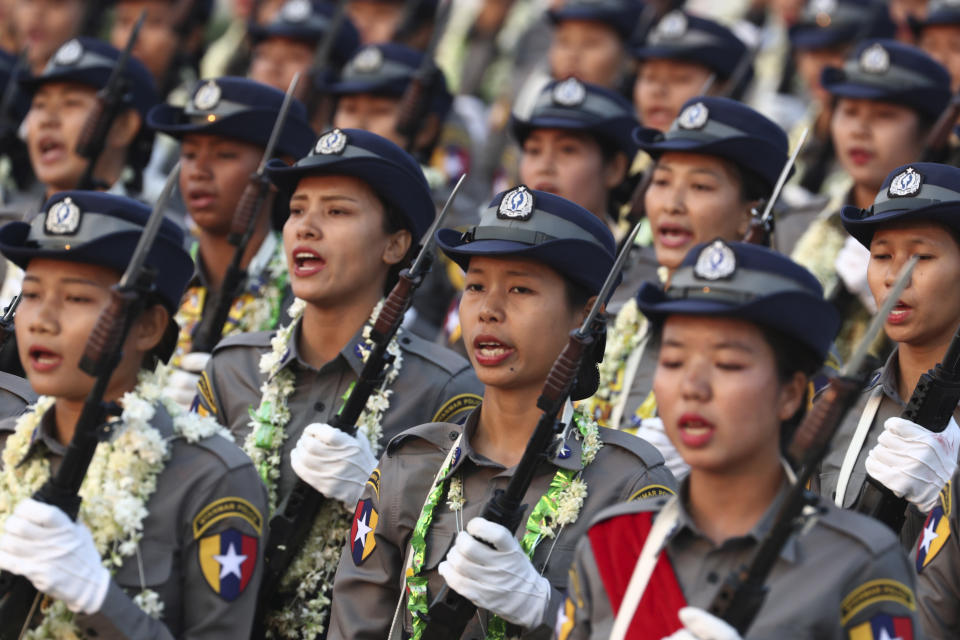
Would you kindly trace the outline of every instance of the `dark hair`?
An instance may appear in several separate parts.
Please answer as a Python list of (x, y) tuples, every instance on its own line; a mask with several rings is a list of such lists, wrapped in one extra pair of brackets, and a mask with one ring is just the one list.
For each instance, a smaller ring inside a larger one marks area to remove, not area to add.
[(162, 306), (168, 313), (167, 325), (159, 342), (149, 351), (145, 354), (140, 367), (151, 371), (155, 369), (159, 363), (167, 363), (176, 350), (179, 337), (180, 327), (174, 318), (174, 314), (162, 301), (158, 294), (150, 293), (144, 310), (148, 310), (157, 305)]
[(730, 163), (740, 182), (740, 197), (743, 202), (749, 202), (761, 200), (765, 200), (771, 196), (772, 187), (754, 171), (745, 168), (731, 161)]
[[(803, 374), (809, 381), (812, 377), (821, 367), (823, 363), (821, 358), (808, 346), (772, 327), (759, 325), (762, 334), (764, 339), (773, 351), (778, 380), (782, 384), (786, 384), (798, 373)], [(811, 399), (809, 384), (804, 400), (793, 416), (782, 422), (780, 431), (781, 449), (785, 454), (793, 435), (806, 413), (807, 405)]]
[(378, 198), (383, 206), (384, 212), (382, 230), (389, 235), (405, 229), (411, 233), (412, 242), (406, 254), (401, 261), (391, 266), (388, 271), (383, 293), (387, 296), (397, 283), (401, 271), (409, 266), (415, 258), (421, 247), (416, 240), (415, 233), (405, 218), (397, 208), (385, 201), (377, 194)]
[[(596, 338), (590, 350), (584, 353), (571, 390), (571, 399), (575, 401), (585, 399), (594, 395), (599, 387), (599, 374), (598, 365), (603, 359), (605, 347), (605, 334)], [(583, 286), (572, 281), (568, 278), (564, 277), (566, 301), (570, 311), (576, 311), (583, 308), (591, 298), (593, 294)]]

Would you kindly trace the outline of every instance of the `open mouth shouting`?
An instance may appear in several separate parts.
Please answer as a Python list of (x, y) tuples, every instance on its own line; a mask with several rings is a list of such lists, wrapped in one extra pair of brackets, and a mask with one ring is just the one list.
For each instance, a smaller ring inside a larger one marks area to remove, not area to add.
[(292, 258), (291, 263), (293, 268), (292, 271), (298, 277), (307, 277), (315, 274), (319, 272), (325, 267), (326, 263), (324, 259), (319, 253), (312, 249), (304, 247), (295, 247), (291, 253)]
[(491, 335), (481, 335), (476, 337), (473, 342), (474, 353), (477, 363), (486, 366), (495, 366), (503, 362), (512, 355), (516, 351), (513, 347), (501, 340)]

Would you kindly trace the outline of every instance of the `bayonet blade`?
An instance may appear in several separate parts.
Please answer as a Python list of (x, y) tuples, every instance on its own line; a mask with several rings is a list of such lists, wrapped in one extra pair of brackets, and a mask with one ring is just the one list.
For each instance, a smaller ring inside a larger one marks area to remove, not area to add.
[(130, 262), (119, 283), (119, 288), (123, 290), (134, 285), (133, 281), (139, 274), (158, 233), (164, 217), (164, 211), (174, 188), (178, 183), (181, 167), (180, 162), (177, 163), (167, 179), (141, 235), (135, 249)]
[(805, 127), (802, 132), (797, 144), (780, 174), (769, 199), (760, 218), (761, 222), (766, 222), (772, 214), (773, 208), (788, 177), (791, 169), (795, 163), (798, 156), (804, 145), (809, 132), (809, 127)]
[(410, 274), (414, 275), (417, 274), (424, 260), (431, 250), (435, 240), (435, 232), (448, 214), (468, 174), (464, 173), (457, 182), (438, 216), (437, 216), (424, 236), (422, 247), (410, 268)]
[(292, 78), (275, 121), (273, 129), (256, 172), (257, 176), (262, 176), (265, 170), (266, 165), (272, 156), (286, 120), (287, 115), (297, 86), (301, 75), (301, 71), (297, 71)]
[(615, 285), (633, 245), (641, 226), (639, 221), (633, 228), (625, 240), (612, 268), (588, 315), (585, 319), (578, 332), (581, 337), (587, 336), (594, 321), (606, 303)]

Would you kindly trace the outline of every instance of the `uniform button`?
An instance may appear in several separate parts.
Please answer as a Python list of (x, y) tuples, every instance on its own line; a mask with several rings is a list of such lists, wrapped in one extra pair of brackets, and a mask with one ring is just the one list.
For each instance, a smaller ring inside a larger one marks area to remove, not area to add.
[(713, 571), (712, 571), (708, 573), (707, 577), (707, 581), (711, 584), (715, 584), (719, 581), (719, 577), (717, 573)]
[(88, 628), (85, 633), (89, 637), (98, 637), (98, 633), (95, 629), (91, 628)]
[(407, 345), (411, 342), (410, 338), (406, 336), (405, 336), (401, 338), (400, 341), (402, 344)]
[(325, 409), (325, 404), (322, 402), (316, 402), (314, 406), (315, 411), (320, 412), (324, 411)]

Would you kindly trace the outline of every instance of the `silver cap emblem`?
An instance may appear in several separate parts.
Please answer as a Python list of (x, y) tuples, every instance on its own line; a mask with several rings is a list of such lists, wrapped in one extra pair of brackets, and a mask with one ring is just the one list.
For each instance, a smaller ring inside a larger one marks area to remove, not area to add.
[(694, 267), (694, 275), (701, 279), (712, 280), (717, 280), (729, 277), (736, 271), (736, 258), (732, 249), (722, 241), (718, 239), (701, 250)]
[(685, 15), (680, 11), (672, 11), (662, 18), (656, 29), (656, 35), (661, 38), (668, 39), (676, 39), (681, 37), (687, 32), (688, 26), (688, 21)]
[(70, 66), (76, 64), (81, 58), (84, 52), (82, 44), (76, 39), (72, 39), (60, 47), (57, 51), (54, 57), (56, 64), (63, 66)]
[(353, 61), (353, 65), (354, 70), (364, 73), (370, 73), (378, 71), (381, 67), (383, 63), (383, 55), (380, 49), (375, 46), (368, 46), (360, 51), (355, 57)]
[(55, 235), (67, 235), (75, 233), (79, 227), (81, 218), (81, 212), (78, 206), (74, 203), (70, 197), (66, 197), (65, 199), (52, 205), (48, 210), (45, 219), (45, 229), (48, 234)]
[(923, 182), (923, 178), (921, 174), (917, 173), (911, 166), (893, 178), (888, 189), (888, 196), (893, 197), (908, 197), (916, 195), (919, 192)]
[(583, 84), (575, 78), (571, 77), (555, 85), (553, 89), (552, 96), (553, 102), (559, 105), (569, 107), (576, 107), (583, 103), (586, 98), (586, 90)]
[(889, 54), (883, 46), (877, 43), (870, 46), (863, 51), (859, 58), (859, 66), (864, 72), (874, 74), (884, 74), (890, 69), (890, 58)]
[(683, 109), (677, 119), (677, 126), (682, 129), (691, 130), (699, 129), (703, 127), (707, 124), (709, 117), (709, 111), (705, 104), (698, 102)]
[(504, 195), (499, 206), (497, 217), (503, 219), (508, 219), (524, 221), (530, 218), (532, 214), (534, 201), (533, 196), (524, 185), (510, 191)]
[(309, 0), (290, 0), (285, 3), (281, 9), (281, 16), (286, 22), (297, 23), (302, 22), (308, 18), (313, 10)]
[(210, 80), (198, 88), (193, 99), (193, 104), (196, 109), (203, 111), (208, 111), (214, 109), (218, 104), (221, 98), (222, 91), (215, 81)]
[(334, 129), (320, 137), (315, 147), (315, 153), (322, 155), (333, 155), (342, 153), (348, 141), (347, 135), (339, 129)]

